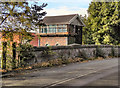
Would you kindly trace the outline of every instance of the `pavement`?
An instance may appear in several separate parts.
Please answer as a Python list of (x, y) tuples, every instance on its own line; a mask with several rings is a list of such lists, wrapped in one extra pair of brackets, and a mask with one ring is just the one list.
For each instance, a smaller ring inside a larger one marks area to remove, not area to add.
[[(41, 88), (39, 87), (45, 88), (56, 87), (60, 86), (63, 87), (63, 86), (67, 88), (71, 87), (75, 87), (90, 86), (118, 86), (119, 82), (118, 84), (118, 59), (120, 59), (120, 58), (114, 58), (110, 59), (98, 60), (91, 61), (84, 63), (74, 63), (57, 67), (53, 67), (48, 69), (39, 70), (29, 73), (27, 73), (23, 75), (19, 75), (15, 77), (5, 78), (2, 79), (2, 86), (19, 86), (17, 87), (25, 86), (23, 87), (27, 86), (37, 87)], [(86, 88), (88, 87), (84, 87)]]

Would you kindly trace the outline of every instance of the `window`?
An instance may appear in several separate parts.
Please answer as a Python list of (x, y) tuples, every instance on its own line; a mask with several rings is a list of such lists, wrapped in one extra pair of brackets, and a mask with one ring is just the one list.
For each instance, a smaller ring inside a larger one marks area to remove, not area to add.
[(47, 33), (47, 28), (44, 28), (44, 33)]
[(56, 44), (57, 47), (59, 44)]
[(40, 32), (41, 33), (47, 33), (47, 26), (42, 26)]
[(50, 33), (63, 32), (67, 32), (67, 25), (50, 25), (46, 26), (42, 26), (41, 29), (41, 33)]
[(56, 43), (56, 46), (59, 46), (61, 44)]
[(58, 27), (58, 32), (63, 32), (61, 27)]
[(58, 42), (54, 45), (59, 46), (60, 44)]
[(45, 44), (45, 46), (49, 46), (49, 44)]
[(56, 33), (57, 25), (50, 25), (48, 26), (49, 30), (48, 28), (49, 32), (50, 33)]
[(67, 32), (67, 29), (63, 29), (63, 32)]
[(58, 25), (58, 32), (67, 32), (67, 25)]

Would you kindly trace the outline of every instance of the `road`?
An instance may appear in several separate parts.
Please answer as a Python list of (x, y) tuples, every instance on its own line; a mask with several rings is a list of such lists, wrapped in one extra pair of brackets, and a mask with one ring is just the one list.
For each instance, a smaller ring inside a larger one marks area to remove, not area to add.
[(113, 59), (97, 60), (84, 63), (74, 63), (67, 65), (56, 67), (48, 68), (50, 69), (39, 70), (29, 73), (23, 74), (25, 75), (20, 75), (16, 77), (6, 78), (5, 77), (2, 81), (3, 86), (39, 86), (44, 88), (48, 88), (56, 86), (90, 86), (118, 86), (118, 75), (115, 74), (118, 74), (118, 58), (115, 58)]

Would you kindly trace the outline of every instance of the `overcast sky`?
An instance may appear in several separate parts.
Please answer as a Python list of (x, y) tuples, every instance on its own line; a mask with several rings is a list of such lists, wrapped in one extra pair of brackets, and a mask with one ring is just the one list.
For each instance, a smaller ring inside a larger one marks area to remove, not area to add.
[(87, 10), (89, 6), (89, 3), (93, 0), (39, 0), (39, 4), (45, 3), (49, 4), (44, 8), (44, 12), (45, 10), (47, 12), (47, 16), (63, 15), (72, 14), (77, 14), (85, 16), (83, 15), (87, 14)]

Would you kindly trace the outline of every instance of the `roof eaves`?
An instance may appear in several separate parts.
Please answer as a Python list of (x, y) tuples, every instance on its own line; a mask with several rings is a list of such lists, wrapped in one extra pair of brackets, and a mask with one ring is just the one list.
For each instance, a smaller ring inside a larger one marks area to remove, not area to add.
[(73, 21), (74, 20), (77, 18), (78, 14), (76, 14), (69, 22), (70, 25)]
[(77, 14), (69, 21), (70, 25), (78, 16), (79, 19), (82, 23), (81, 27), (82, 26), (86, 26), (82, 20), (81, 19), (79, 15)]
[(46, 25), (50, 25), (59, 24), (69, 24), (69, 22), (62, 22), (60, 23), (46, 23)]
[(78, 16), (83, 25), (81, 26), (86, 26), (82, 20), (81, 20), (80, 16)]

